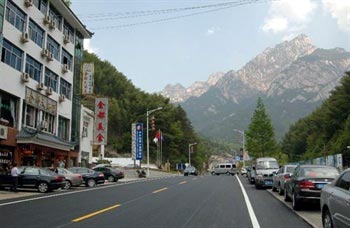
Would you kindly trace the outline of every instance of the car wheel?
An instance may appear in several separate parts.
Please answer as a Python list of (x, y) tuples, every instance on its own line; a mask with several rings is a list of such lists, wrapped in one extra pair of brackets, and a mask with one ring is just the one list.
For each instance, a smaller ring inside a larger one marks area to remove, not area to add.
[(227, 177), (228, 176), (231, 175), (230, 172), (226, 172)]
[(277, 188), (273, 186), (272, 189), (273, 192), (277, 192)]
[(108, 182), (114, 182), (115, 180), (116, 179), (112, 176), (109, 176), (108, 178)]
[(332, 218), (330, 213), (328, 209), (325, 209), (325, 210), (322, 216), (322, 223), (324, 228), (332, 228), (334, 227)]
[(286, 202), (290, 202), (291, 201), (289, 196), (288, 195), (286, 188), (285, 187), (284, 194), (284, 201)]
[(297, 211), (298, 210), (300, 209), (300, 202), (297, 198), (295, 193), (293, 193), (292, 202), (293, 209)]
[(255, 181), (252, 177), (250, 180), (250, 184), (254, 184), (255, 182)]
[(284, 191), (281, 187), (281, 185), (278, 190), (279, 195), (283, 195)]
[(256, 183), (255, 182), (255, 187), (256, 189), (260, 189), (261, 187)]
[(49, 187), (48, 183), (44, 182), (42, 182), (38, 184), (38, 191), (42, 193), (45, 193), (49, 191)]
[(86, 185), (89, 187), (95, 187), (96, 185), (96, 181), (94, 179), (90, 179), (88, 180)]
[(65, 183), (64, 189), (70, 189), (72, 185), (72, 183), (68, 180), (66, 180)]

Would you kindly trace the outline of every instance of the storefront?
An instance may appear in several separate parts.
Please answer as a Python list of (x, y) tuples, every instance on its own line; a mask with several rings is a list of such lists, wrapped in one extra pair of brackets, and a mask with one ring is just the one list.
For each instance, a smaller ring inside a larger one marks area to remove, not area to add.
[(30, 166), (49, 167), (53, 166), (58, 167), (67, 167), (76, 166), (78, 163), (78, 152), (73, 151), (74, 146), (75, 144), (63, 141), (56, 137), (52, 135), (38, 131), (32, 130), (23, 127), (19, 134), (16, 136), (17, 140), (17, 149), (16, 151), (18, 155), (17, 162), (19, 165), (26, 166)]

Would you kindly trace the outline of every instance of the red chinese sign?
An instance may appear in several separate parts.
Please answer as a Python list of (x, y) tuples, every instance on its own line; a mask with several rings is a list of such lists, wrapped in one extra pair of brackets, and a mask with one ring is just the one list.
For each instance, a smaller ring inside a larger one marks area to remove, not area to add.
[(97, 145), (106, 145), (107, 143), (107, 139), (108, 119), (108, 98), (96, 98), (95, 101), (95, 116), (94, 137), (94, 144)]

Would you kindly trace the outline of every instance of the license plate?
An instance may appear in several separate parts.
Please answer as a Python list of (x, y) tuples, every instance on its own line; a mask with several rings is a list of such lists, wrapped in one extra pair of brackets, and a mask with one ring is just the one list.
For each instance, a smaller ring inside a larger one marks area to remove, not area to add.
[(272, 185), (272, 182), (270, 181), (265, 181), (265, 185)]
[(316, 188), (321, 189), (326, 185), (324, 184), (316, 184)]

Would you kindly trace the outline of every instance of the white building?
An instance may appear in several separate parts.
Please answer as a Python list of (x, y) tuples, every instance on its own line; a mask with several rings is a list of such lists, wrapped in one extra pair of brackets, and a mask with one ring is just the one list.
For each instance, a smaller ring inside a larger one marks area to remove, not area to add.
[(81, 121), (80, 128), (82, 133), (80, 136), (80, 147), (78, 162), (81, 166), (88, 167), (92, 164), (92, 158), (93, 146), (92, 141), (93, 141), (94, 119), (94, 112), (91, 110), (87, 108), (82, 105), (81, 108)]
[(26, 165), (49, 166), (55, 164), (77, 165), (79, 149), (78, 148), (80, 131), (80, 93), (81, 89), (80, 80), (80, 73), (83, 49), (83, 38), (91, 38), (91, 34), (62, 0), (5, 0), (0, 2), (0, 50), (1, 54), (0, 69), (0, 127), (6, 134), (0, 142), (0, 164), (2, 151), (19, 164)]

